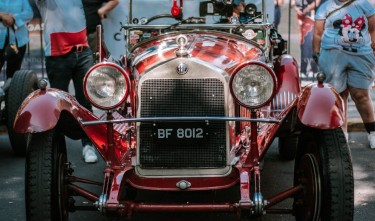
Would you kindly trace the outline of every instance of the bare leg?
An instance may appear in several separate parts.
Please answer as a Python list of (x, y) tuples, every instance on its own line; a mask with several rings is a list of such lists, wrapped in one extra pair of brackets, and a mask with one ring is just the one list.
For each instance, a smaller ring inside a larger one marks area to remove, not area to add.
[(362, 119), (363, 123), (367, 123), (374, 122), (375, 120), (374, 108), (371, 97), (370, 96), (369, 90), (365, 89), (351, 88), (349, 90), (352, 98), (360, 115)]
[(349, 89), (346, 89), (346, 90), (340, 93), (341, 98), (343, 99), (344, 105), (344, 124), (342, 126), (343, 131), (346, 132), (347, 132), (347, 125), (348, 127), (347, 117), (348, 101), (349, 93)]

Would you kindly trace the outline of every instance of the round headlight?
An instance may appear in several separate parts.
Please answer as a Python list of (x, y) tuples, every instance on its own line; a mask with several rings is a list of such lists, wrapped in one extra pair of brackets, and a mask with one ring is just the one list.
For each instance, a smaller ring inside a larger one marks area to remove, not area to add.
[(237, 72), (231, 76), (230, 82), (230, 86), (231, 92), (233, 96), (237, 101), (241, 105), (250, 108), (258, 108), (267, 104), (271, 99), (276, 90), (277, 83), (276, 82), (276, 77), (272, 69), (267, 66), (263, 63), (259, 62), (250, 62), (238, 68)]
[(104, 62), (96, 65), (91, 68), (86, 75), (84, 81), (84, 90), (86, 98), (96, 107), (102, 109), (112, 109), (117, 107), (122, 104), (128, 95), (130, 82), (126, 74), (121, 67), (113, 63), (108, 63)]

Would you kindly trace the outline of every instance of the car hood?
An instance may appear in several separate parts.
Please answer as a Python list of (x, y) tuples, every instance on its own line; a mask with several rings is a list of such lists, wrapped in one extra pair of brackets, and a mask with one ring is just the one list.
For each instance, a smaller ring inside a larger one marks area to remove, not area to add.
[(193, 33), (189, 32), (168, 34), (162, 35), (148, 40), (137, 45), (132, 49), (131, 62), (134, 73), (140, 75), (149, 69), (179, 56), (175, 53), (179, 48), (175, 39), (182, 35), (187, 37), (188, 41), (184, 48), (188, 51), (187, 57), (192, 57), (215, 66), (225, 71), (229, 74), (240, 64), (246, 61), (253, 60), (257, 60), (261, 58), (263, 53), (261, 49), (253, 42), (236, 35), (219, 32), (195, 32)]

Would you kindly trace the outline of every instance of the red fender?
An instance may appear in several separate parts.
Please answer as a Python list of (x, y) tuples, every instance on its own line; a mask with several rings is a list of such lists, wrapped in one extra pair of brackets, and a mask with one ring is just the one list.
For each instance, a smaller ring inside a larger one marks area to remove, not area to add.
[(73, 139), (79, 139), (87, 134), (104, 159), (113, 163), (113, 165), (122, 165), (121, 160), (125, 159), (124, 154), (128, 152), (128, 146), (126, 142), (125, 144), (117, 132), (114, 132), (114, 144), (116, 148), (108, 148), (107, 128), (105, 124), (94, 125), (90, 126), (83, 126), (80, 121), (88, 121), (99, 120), (96, 116), (88, 110), (81, 106), (73, 96), (63, 91), (55, 89), (49, 89), (45, 90), (38, 90), (29, 95), (25, 100), (18, 111), (16, 117), (14, 124), (15, 131), (19, 133), (34, 133), (47, 131), (57, 127), (65, 135)]
[(53, 129), (57, 124), (63, 111), (68, 111), (78, 122), (78, 117), (84, 120), (97, 120), (96, 116), (86, 109), (79, 105), (75, 98), (71, 95), (63, 91), (54, 89), (48, 89), (46, 90), (38, 90), (29, 95), (22, 104), (15, 118), (14, 127), (15, 131), (19, 133), (33, 133), (47, 131)]
[(330, 85), (321, 83), (311, 84), (303, 88), (303, 92), (299, 98), (297, 105), (298, 116), (301, 123), (309, 127), (321, 129), (335, 129), (341, 127), (344, 121), (344, 107), (343, 102), (341, 98), (337, 92)]

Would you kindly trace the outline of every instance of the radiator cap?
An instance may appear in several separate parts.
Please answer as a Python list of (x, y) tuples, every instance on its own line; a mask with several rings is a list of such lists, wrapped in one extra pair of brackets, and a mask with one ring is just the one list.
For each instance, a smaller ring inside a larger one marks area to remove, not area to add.
[(188, 55), (188, 51), (186, 45), (187, 47), (188, 41), (188, 40), (186, 36), (184, 35), (179, 35), (178, 37), (177, 35), (176, 42), (179, 47), (176, 51), (175, 50), (177, 56), (180, 57), (186, 57)]

